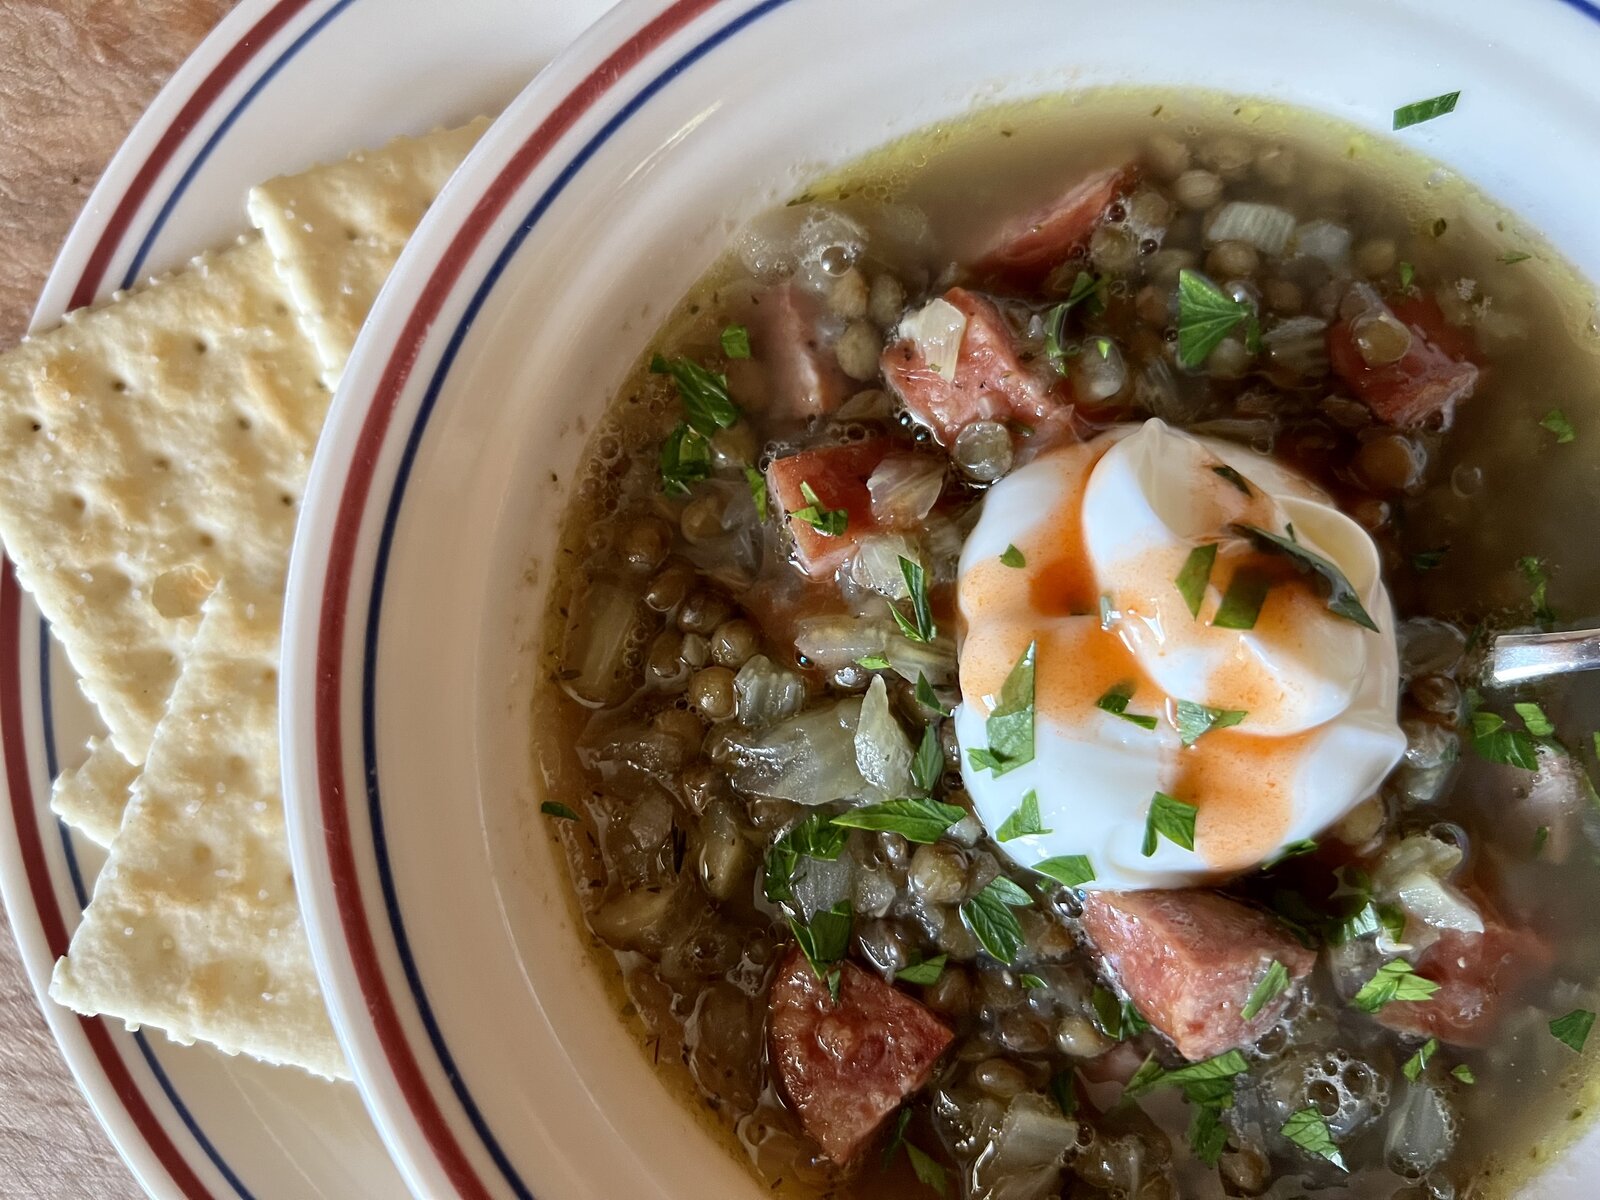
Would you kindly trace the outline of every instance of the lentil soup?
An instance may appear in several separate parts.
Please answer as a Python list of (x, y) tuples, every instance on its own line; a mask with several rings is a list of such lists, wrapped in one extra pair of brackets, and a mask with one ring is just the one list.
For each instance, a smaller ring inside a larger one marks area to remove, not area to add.
[(1600, 962), (1600, 815), (1592, 783), (1600, 707), (1584, 679), (1508, 691), (1485, 682), (1487, 641), (1499, 632), (1580, 625), (1600, 607), (1600, 564), (1582, 522), (1600, 507), (1594, 298), (1546, 245), (1446, 171), (1392, 141), (1255, 101), (1123, 89), (990, 110), (892, 146), (752, 222), (661, 331), (591, 440), (551, 597), (533, 739), (548, 798), (536, 820), (561, 844), (596, 961), (658, 1070), (778, 1195), (1025, 1200), (1250, 1196), (1479, 1200), (1508, 1194), (1570, 1137), (1592, 1103), (1585, 1049)]

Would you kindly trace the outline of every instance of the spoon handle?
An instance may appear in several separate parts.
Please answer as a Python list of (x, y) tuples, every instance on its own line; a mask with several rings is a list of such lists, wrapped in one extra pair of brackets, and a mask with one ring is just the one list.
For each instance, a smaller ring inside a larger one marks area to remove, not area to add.
[(1503, 635), (1496, 638), (1491, 651), (1490, 672), (1493, 682), (1500, 684), (1522, 683), (1546, 677), (1600, 668), (1600, 629), (1582, 629), (1569, 631), (1534, 634)]

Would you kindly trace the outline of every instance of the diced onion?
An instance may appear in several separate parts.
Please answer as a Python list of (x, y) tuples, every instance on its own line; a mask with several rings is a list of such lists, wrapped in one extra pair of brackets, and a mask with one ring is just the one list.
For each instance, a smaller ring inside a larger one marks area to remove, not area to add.
[(1331, 269), (1336, 271), (1348, 265), (1352, 238), (1351, 231), (1326, 219), (1303, 223), (1295, 230), (1294, 241), (1297, 253), (1320, 260)]
[(951, 303), (940, 298), (909, 314), (901, 321), (900, 334), (915, 343), (929, 369), (946, 379), (954, 379), (959, 355), (967, 324), (967, 317)]
[(919, 526), (937, 502), (944, 486), (945, 462), (931, 454), (896, 454), (887, 455), (872, 473), (867, 482), (874, 518), (882, 524), (903, 528)]
[(1328, 374), (1329, 360), (1327, 350), (1327, 323), (1319, 318), (1308, 316), (1296, 316), (1278, 323), (1263, 336), (1262, 343), (1271, 363), (1291, 371), (1304, 378), (1315, 378)]
[(734, 787), (745, 794), (771, 797), (805, 805), (815, 805), (861, 796), (868, 788), (856, 765), (854, 741), (861, 701), (850, 699), (809, 709), (757, 734), (723, 725), (708, 753), (713, 762), (725, 768)]
[(1239, 241), (1250, 245), (1268, 256), (1278, 256), (1282, 254), (1296, 228), (1296, 218), (1288, 210), (1272, 205), (1241, 201), (1232, 201), (1221, 206), (1206, 232), (1206, 244), (1213, 245), (1227, 241)]
[(1407, 941), (1417, 943), (1408, 919), (1413, 917), (1435, 930), (1453, 930), (1469, 933), (1483, 933), (1484, 926), (1481, 916), (1460, 892), (1445, 882), (1462, 862), (1462, 850), (1423, 834), (1406, 838), (1385, 852), (1374, 871), (1372, 878), (1373, 894), (1381, 900), (1398, 904), (1408, 915)]
[(901, 534), (874, 534), (863, 537), (859, 543), (850, 567), (851, 576), (858, 585), (893, 600), (903, 600), (909, 595), (904, 572), (900, 561), (902, 557), (913, 562), (920, 562), (920, 556), (910, 540)]
[(756, 655), (747, 661), (735, 677), (736, 713), (739, 723), (746, 728), (761, 728), (793, 715), (803, 706), (806, 694), (804, 681), (798, 674), (779, 668), (764, 655)]
[(891, 710), (883, 677), (875, 676), (864, 697), (854, 741), (857, 768), (865, 780), (891, 797), (907, 794), (911, 785), (910, 767), (913, 752), (910, 742)]
[(986, 1152), (980, 1154), (974, 1170), (972, 1194), (975, 1200), (1041, 1200), (1056, 1193), (1066, 1152), (1077, 1140), (1077, 1123), (1064, 1117), (1055, 1103), (1036, 1093), (1023, 1092), (1011, 1100)]

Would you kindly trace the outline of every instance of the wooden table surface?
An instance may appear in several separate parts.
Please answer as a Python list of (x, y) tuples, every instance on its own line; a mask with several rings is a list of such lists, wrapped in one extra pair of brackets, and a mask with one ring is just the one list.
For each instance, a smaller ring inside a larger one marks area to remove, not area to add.
[[(20, 338), (49, 266), (96, 178), (141, 112), (173, 70), (231, 6), (231, 0), (0, 0), (0, 350)], [(0, 1200), (135, 1200), (143, 1194), (112, 1148), (74, 1084), (44, 1022), (18, 960), (9, 928), (0, 922), (0, 1129)]]

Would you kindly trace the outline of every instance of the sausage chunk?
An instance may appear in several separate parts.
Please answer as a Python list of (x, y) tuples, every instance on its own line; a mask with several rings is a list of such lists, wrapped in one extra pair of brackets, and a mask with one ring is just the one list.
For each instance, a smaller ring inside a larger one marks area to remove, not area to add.
[(771, 988), (769, 1026), (771, 1060), (785, 1094), (799, 1115), (806, 1132), (834, 1162), (843, 1165), (853, 1160), (903, 1101), (926, 1084), (953, 1035), (927, 1008), (874, 975), (848, 962), (842, 964), (838, 1002), (833, 1002), (826, 982), (819, 978), (797, 947), (783, 960)]
[(881, 362), (886, 379), (915, 419), (932, 430), (940, 444), (950, 446), (963, 427), (973, 421), (983, 419), (1019, 422), (1032, 428), (1064, 409), (1065, 384), (1021, 357), (1015, 336), (998, 307), (988, 298), (962, 288), (953, 288), (943, 297), (968, 319), (952, 379), (933, 371), (913, 339), (903, 338), (886, 347)]
[(1328, 329), (1328, 350), (1333, 371), (1379, 420), (1396, 427), (1416, 426), (1441, 413), (1447, 420), (1456, 404), (1470, 397), (1478, 380), (1478, 367), (1466, 357), (1465, 335), (1449, 326), (1432, 300), (1411, 300), (1396, 304), (1390, 311), (1412, 334), (1410, 346), (1398, 360), (1378, 366), (1369, 365), (1358, 348), (1353, 319), (1342, 321)]
[(1415, 965), (1418, 974), (1441, 985), (1426, 1001), (1396, 1001), (1385, 1005), (1376, 1015), (1378, 1022), (1392, 1029), (1457, 1045), (1479, 1046), (1491, 1037), (1505, 1000), (1512, 996), (1524, 980), (1548, 967), (1552, 959), (1547, 945), (1526, 930), (1513, 930), (1486, 912), (1483, 934), (1446, 930), (1421, 956)]
[[(857, 443), (823, 447), (776, 459), (767, 470), (767, 483), (775, 504), (786, 516), (800, 567), (813, 578), (831, 575), (855, 550), (861, 537), (877, 528), (867, 481), (890, 447), (888, 439), (877, 438)], [(811, 508), (802, 484), (816, 496), (819, 510), (845, 513), (843, 528), (832, 534), (792, 514)]]
[[(1196, 1061), (1255, 1041), (1279, 1018), (1296, 986), (1310, 973), (1316, 958), (1265, 913), (1205, 890), (1157, 890), (1134, 892), (1089, 891), (1085, 897), (1082, 924), (1108, 972), (1150, 1024), (1169, 1038), (1184, 1057)], [(1288, 971), (1291, 987), (1267, 1003), (1252, 1020), (1246, 1021), (1241, 1010), (1274, 959)]]
[(754, 359), (766, 375), (769, 415), (784, 419), (800, 420), (824, 416), (836, 409), (855, 387), (839, 366), (832, 348), (823, 343), (819, 326), (821, 310), (818, 300), (790, 281), (757, 296), (751, 311), (751, 346)]
[(1136, 175), (1131, 165), (1123, 165), (1094, 172), (1078, 182), (1051, 203), (1003, 226), (974, 267), (980, 277), (997, 279), (1019, 287), (1035, 286), (1056, 266), (1084, 247), (1115, 198), (1129, 190)]

